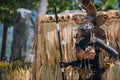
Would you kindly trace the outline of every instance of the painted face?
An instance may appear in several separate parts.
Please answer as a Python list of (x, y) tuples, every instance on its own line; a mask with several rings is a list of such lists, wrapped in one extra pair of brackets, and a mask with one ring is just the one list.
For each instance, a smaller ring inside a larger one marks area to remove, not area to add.
[(91, 23), (85, 23), (87, 24), (82, 24), (80, 27), (81, 31), (81, 35), (84, 36), (90, 34), (90, 29), (91, 31), (94, 27), (95, 26)]

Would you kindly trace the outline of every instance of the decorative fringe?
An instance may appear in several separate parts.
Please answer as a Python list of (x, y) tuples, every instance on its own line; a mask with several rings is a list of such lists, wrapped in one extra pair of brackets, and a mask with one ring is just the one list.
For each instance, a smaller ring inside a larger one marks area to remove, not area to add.
[[(38, 40), (37, 44), (38, 46), (37, 45), (36, 61), (36, 67), (34, 68), (36, 71), (36, 80), (61, 80), (61, 72), (59, 63), (60, 61), (59, 47), (58, 42), (58, 38), (56, 26), (55, 22), (51, 23), (38, 23), (39, 26), (37, 27), (40, 27), (38, 31), (39, 34), (37, 34)], [(76, 25), (74, 21), (72, 20), (70, 21), (60, 22), (61, 36), (61, 40), (62, 46), (61, 44), (62, 48), (63, 54), (62, 53), (64, 61), (67, 62), (72, 61), (76, 59), (75, 50), (75, 48), (73, 48), (74, 42), (73, 43), (73, 38), (74, 28), (73, 30), (74, 25)], [(73, 76), (77, 74), (75, 70), (71, 69), (65, 69), (65, 75), (67, 79), (75, 80), (73, 79), (77, 77), (79, 76), (74, 77), (76, 76)], [(65, 42), (64, 44), (62, 43)]]
[(103, 75), (102, 78), (103, 76), (103, 80), (120, 80), (120, 65), (116, 65), (112, 67), (107, 70), (106, 71)]
[[(37, 44), (36, 49), (35, 62), (33, 66), (33, 69), (35, 80), (62, 80), (61, 76), (61, 71), (59, 61), (60, 63), (60, 56), (59, 51), (58, 38), (56, 26), (55, 20), (54, 16), (50, 15), (46, 15), (48, 16), (39, 16), (38, 19), (38, 24), (36, 32), (37, 38)], [(76, 60), (75, 48), (74, 47), (75, 43), (74, 38), (73, 38), (75, 34), (74, 27), (75, 26), (80, 26), (82, 19), (83, 21), (83, 16), (78, 14), (72, 15), (74, 14), (63, 14), (59, 15), (59, 20), (61, 35), (61, 43), (63, 54), (63, 59), (66, 63), (67, 62), (71, 61)], [(79, 73), (78, 75), (77, 69), (70, 68), (66, 68), (65, 70), (65, 74), (66, 80), (78, 80), (78, 79)], [(107, 54), (103, 49), (102, 54), (100, 54), (100, 58), (99, 59), (101, 67), (103, 66), (104, 58), (109, 55)], [(104, 36), (100, 34), (102, 33), (105, 34), (105, 29), (101, 28), (96, 31), (95, 32), (98, 37)], [(107, 71), (106, 74), (108, 75), (112, 70), (115, 74), (119, 74), (118, 73), (120, 70), (116, 73), (115, 72), (118, 67), (117, 68), (113, 68)], [(109, 80), (118, 80), (117, 79), (112, 79), (114, 78), (110, 79), (106, 79)], [(120, 41), (117, 41), (117, 42), (120, 47)], [(119, 34), (113, 33), (118, 36), (119, 36), (120, 32)], [(98, 35), (98, 30), (101, 33), (99, 34)], [(116, 38), (120, 40), (120, 38), (118, 37)], [(112, 35), (111, 32), (108, 34)], [(105, 77), (104, 80), (106, 80)], [(117, 25), (118, 27), (118, 22)], [(114, 27), (116, 27), (115, 25)], [(117, 77), (117, 75), (115, 76)], [(120, 31), (120, 28), (119, 29)]]

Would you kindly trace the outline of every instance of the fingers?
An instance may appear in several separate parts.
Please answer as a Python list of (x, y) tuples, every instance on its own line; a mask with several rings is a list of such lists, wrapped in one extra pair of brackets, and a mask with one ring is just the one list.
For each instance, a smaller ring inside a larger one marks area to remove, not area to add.
[(85, 50), (81, 50), (78, 54), (77, 52), (77, 56), (80, 60), (85, 59), (94, 59), (94, 58), (96, 54), (94, 49), (90, 46), (88, 46)]

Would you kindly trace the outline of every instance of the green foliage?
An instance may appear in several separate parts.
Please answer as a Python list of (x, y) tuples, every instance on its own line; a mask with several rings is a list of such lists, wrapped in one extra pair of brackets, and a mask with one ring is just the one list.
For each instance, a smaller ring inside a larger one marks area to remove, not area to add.
[[(39, 0), (0, 0), (0, 23), (3, 23), (7, 25), (7, 26), (12, 25), (13, 25), (14, 14), (16, 10), (16, 9), (21, 8), (31, 9), (29, 10), (34, 9), (38, 10), (37, 9), (39, 4)], [(78, 1), (73, 3), (72, 4), (71, 0), (48, 0), (48, 5), (47, 9), (48, 7), (47, 13), (53, 13), (54, 11), (53, 5), (54, 6), (56, 3), (57, 7), (57, 11), (59, 12), (63, 12), (61, 11), (67, 10), (78, 9), (79, 2)], [(97, 8), (97, 10), (103, 10), (116, 9), (115, 6), (115, 2), (116, 4), (117, 0), (101, 0), (103, 4), (98, 4), (100, 3), (95, 4)]]
[(21, 8), (33, 9), (37, 9), (38, 3), (39, 0), (0, 0), (0, 23), (3, 23), (7, 25), (7, 26), (12, 25), (13, 17), (14, 19), (14, 14), (16, 10), (16, 9)]
[(116, 6), (115, 6), (117, 2), (117, 0), (101, 0), (102, 3), (101, 4), (97, 3), (95, 5), (98, 11), (102, 11), (101, 10), (103, 11), (116, 9)]
[(73, 3), (69, 0), (51, 0), (53, 1), (49, 0), (48, 3), (48, 9), (47, 13), (52, 12), (53, 14), (54, 10), (53, 6), (56, 5), (57, 7), (57, 11), (60, 12), (67, 10), (69, 10), (78, 9), (79, 7), (78, 6), (79, 2), (77, 1)]

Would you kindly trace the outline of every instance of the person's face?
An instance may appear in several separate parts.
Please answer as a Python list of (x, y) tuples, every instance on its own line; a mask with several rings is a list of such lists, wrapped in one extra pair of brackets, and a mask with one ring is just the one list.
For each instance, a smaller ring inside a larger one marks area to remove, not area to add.
[(83, 24), (80, 26), (81, 32), (81, 36), (84, 36), (90, 34), (90, 30), (95, 27), (93, 25), (92, 23), (86, 23), (88, 24)]

